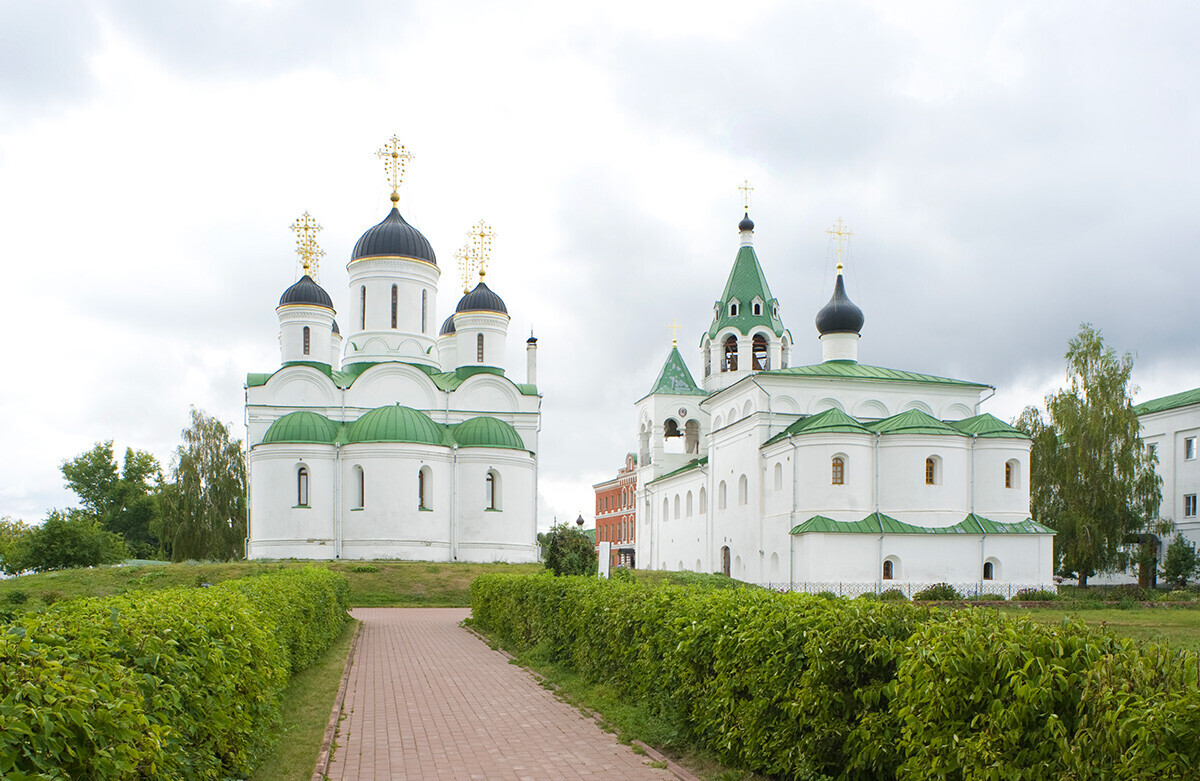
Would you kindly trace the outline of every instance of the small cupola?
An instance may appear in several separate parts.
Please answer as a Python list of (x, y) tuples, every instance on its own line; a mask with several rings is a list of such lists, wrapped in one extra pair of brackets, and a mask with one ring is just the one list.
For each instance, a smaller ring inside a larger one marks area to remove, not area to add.
[(306, 273), (298, 281), (285, 290), (279, 301), (279, 306), (297, 305), (318, 306), (332, 310), (334, 308), (332, 300), (328, 293)]
[[(336, 327), (334, 319), (335, 313), (331, 297), (316, 281), (319, 258), (324, 254), (315, 238), (321, 227), (309, 213), (305, 212), (291, 227), (297, 235), (297, 251), (302, 271), (300, 279), (285, 290), (280, 299), (276, 311), (279, 319), (281, 358), (284, 363), (312, 363), (332, 365), (336, 351), (334, 334)], [(336, 341), (340, 344), (340, 335)]]
[(839, 219), (834, 229), (827, 232), (838, 237), (837, 275), (833, 295), (827, 304), (816, 314), (815, 323), (822, 346), (822, 361), (842, 360), (857, 361), (857, 343), (865, 320), (862, 310), (850, 300), (846, 294), (842, 261), (842, 240), (851, 235)]
[(492, 312), (507, 315), (507, 309), (502, 299), (481, 280), (477, 285), (460, 300), (456, 308), (456, 313), (472, 312), (477, 311)]

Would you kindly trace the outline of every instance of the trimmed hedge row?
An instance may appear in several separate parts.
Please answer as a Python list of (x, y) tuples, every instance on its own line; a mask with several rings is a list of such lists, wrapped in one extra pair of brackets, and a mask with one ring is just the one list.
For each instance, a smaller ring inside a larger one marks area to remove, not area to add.
[(348, 585), (344, 577), (324, 569), (306, 568), (230, 581), (205, 589), (177, 589), (57, 603), (47, 612), (24, 616), (0, 636), (0, 776), (6, 779), (155, 778), (213, 779), (245, 776), (274, 734), (280, 715), (279, 696), (293, 672), (304, 668), (338, 636), (346, 619)]
[(472, 584), (473, 621), (511, 648), (536, 650), (641, 702), (683, 742), (704, 746), (726, 761), (762, 773), (789, 779), (898, 779), (1187, 778), (1200, 763), (1200, 669), (1195, 656), (1110, 638), (1075, 622), (1052, 627), (990, 611), (945, 611), (898, 603), (827, 599), (753, 589), (717, 590), (544, 576), (486, 575)]

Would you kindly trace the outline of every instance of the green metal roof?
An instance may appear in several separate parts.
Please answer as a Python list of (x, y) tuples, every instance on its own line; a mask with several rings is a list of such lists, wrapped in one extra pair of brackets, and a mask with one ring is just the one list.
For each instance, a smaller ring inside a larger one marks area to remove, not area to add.
[(913, 409), (903, 412), (881, 420), (871, 422), (866, 426), (884, 435), (908, 434), (968, 436), (961, 431), (941, 421), (922, 411)]
[(1198, 388), (1147, 401), (1134, 406), (1135, 414), (1143, 415), (1196, 404), (1200, 404), (1200, 388)]
[(397, 442), (436, 445), (448, 445), (445, 428), (432, 421), (425, 413), (397, 404), (371, 410), (349, 425), (345, 433), (345, 443), (388, 442)]
[(1028, 439), (1028, 435), (1003, 421), (988, 413), (984, 413), (973, 417), (962, 420), (949, 422), (950, 425), (967, 434), (981, 438), (1005, 438)]
[(462, 447), (492, 447), (525, 450), (525, 445), (519, 433), (508, 423), (489, 416), (473, 418), (451, 427), (453, 439)]
[(911, 383), (945, 385), (984, 389), (992, 386), (983, 384), (900, 370), (871, 366), (848, 360), (832, 360), (818, 364), (763, 371), (762, 375), (796, 376)]
[(648, 482), (647, 484), (653, 483), (702, 467), (708, 463), (708, 456), (693, 460), (681, 467), (670, 472), (664, 474), (657, 478)]
[(317, 413), (309, 411), (296, 411), (283, 416), (274, 421), (268, 429), (262, 441), (263, 444), (279, 443), (313, 443), (332, 444), (336, 439), (340, 425)]
[[(398, 363), (416, 368), (427, 374), (439, 390), (452, 391), (458, 388), (468, 377), (481, 373), (486, 373), (504, 377), (504, 370), (494, 367), (463, 367), (450, 372), (439, 372), (436, 368), (423, 364), (397, 362), (358, 362), (346, 365), (340, 370), (334, 371), (328, 365), (311, 362), (289, 362), (274, 373), (251, 373), (247, 375), (246, 387), (258, 387), (266, 384), (275, 373), (290, 366), (303, 365), (318, 369), (331, 378), (336, 387), (345, 389), (350, 387), (357, 378), (367, 370), (382, 363)], [(512, 383), (522, 395), (538, 396), (536, 385)]]
[(693, 378), (676, 346), (674, 344), (649, 394), (691, 395), (706, 396), (709, 394), (698, 387)]
[[(755, 326), (763, 326), (769, 329), (777, 336), (783, 336), (784, 328), (780, 318), (771, 315), (778, 302), (772, 296), (755, 252), (752, 246), (744, 246), (739, 249), (721, 298), (717, 303), (718, 311), (708, 332), (709, 339), (715, 338), (721, 329), (730, 326), (744, 335), (748, 335)], [(751, 304), (757, 296), (763, 304), (762, 315), (754, 316)], [(737, 316), (729, 317), (729, 303), (735, 298), (739, 303)]]
[(992, 521), (970, 513), (959, 523), (944, 527), (927, 527), (908, 524), (881, 513), (874, 513), (858, 521), (845, 522), (834, 520), (824, 516), (815, 516), (794, 527), (790, 534), (819, 533), (883, 534), (1055, 534), (1054, 530), (1037, 523), (1030, 519), (1015, 523), (1004, 523)]

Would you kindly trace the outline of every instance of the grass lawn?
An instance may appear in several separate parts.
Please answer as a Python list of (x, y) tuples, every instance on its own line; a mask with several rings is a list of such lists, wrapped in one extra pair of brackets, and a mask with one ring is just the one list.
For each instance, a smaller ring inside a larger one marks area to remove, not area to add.
[(1046, 623), (1058, 623), (1066, 617), (1075, 618), (1091, 626), (1103, 629), (1115, 635), (1127, 637), (1140, 641), (1167, 644), (1171, 647), (1200, 653), (1200, 610), (1183, 608), (1146, 608), (1136, 607), (1129, 609), (1104, 608), (1100, 609), (1066, 610), (1049, 608), (1006, 608), (1011, 614), (1028, 616)]

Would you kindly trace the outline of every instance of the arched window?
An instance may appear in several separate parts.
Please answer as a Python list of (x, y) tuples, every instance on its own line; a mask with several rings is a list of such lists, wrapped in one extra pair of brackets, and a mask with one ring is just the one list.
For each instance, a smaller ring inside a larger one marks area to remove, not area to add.
[(477, 363), (483, 363), (484, 359), (484, 335), (480, 332), (477, 336)]
[(686, 503), (685, 507), (686, 511), (686, 516), (690, 518), (693, 514), (693, 493), (689, 490), (686, 495)]
[(674, 517), (677, 521), (681, 516), (680, 510), (681, 506), (681, 498), (679, 494), (674, 495)]
[(932, 456), (925, 459), (925, 485), (937, 485), (939, 480), (938, 469), (938, 461), (937, 457)]
[(421, 326), (421, 332), (423, 333), (427, 332), (428, 328), (427, 324), (428, 320), (428, 290), (422, 290), (422, 303)]
[(670, 519), (669, 508), (669, 500), (666, 498), (664, 498), (663, 503), (663, 520), (665, 521)]
[(1005, 488), (1012, 488), (1012, 467), (1011, 462), (1005, 464), (1004, 476)]
[(360, 330), (365, 330), (365, 325), (366, 293), (366, 288), (365, 285), (360, 288)]
[(711, 347), (709, 341), (706, 339), (703, 345), (702, 350), (704, 358), (704, 376), (707, 377), (711, 375)]
[(783, 475), (782, 464), (781, 462), (777, 462), (774, 467), (774, 490), (778, 491), (782, 489)]
[(395, 330), (398, 326), (398, 289), (397, 285), (393, 285), (391, 289), (391, 328)]
[(890, 580), (894, 578), (894, 566), (893, 561), (889, 559), (883, 562), (882, 578), (885, 580)]
[(786, 369), (789, 365), (789, 347), (788, 340), (784, 338), (781, 344), (781, 369)]
[(354, 509), (363, 509), (365, 506), (365, 476), (363, 468), (357, 465), (354, 468)]
[(723, 511), (726, 507), (726, 483), (722, 480), (718, 486), (718, 509)]
[(1015, 459), (1012, 459), (1005, 463), (1005, 488), (1018, 488), (1020, 483), (1020, 462)]
[(422, 510), (427, 510), (431, 509), (431, 470), (429, 466), (424, 466), (419, 469), (418, 476), (418, 507)]
[(730, 317), (734, 317), (738, 316), (738, 302), (731, 302), (729, 306), (729, 311)]
[(297, 471), (297, 507), (309, 507), (309, 473), (307, 467), (301, 466)]
[(748, 503), (748, 480), (746, 475), (741, 475), (739, 479), (739, 505), (745, 505)]
[(690, 454), (699, 455), (699, 450), (700, 426), (698, 419), (692, 418), (685, 425), (685, 453)]
[(738, 359), (738, 347), (736, 335), (730, 334), (724, 342), (724, 359), (722, 365), (722, 371), (737, 371)]
[(502, 506), (501, 502), (502, 498), (501, 483), (500, 475), (496, 470), (492, 469), (487, 472), (485, 483), (485, 509), (490, 510), (501, 510)]
[(683, 436), (676, 420), (672, 418), (668, 418), (664, 424), (664, 438), (671, 438)]
[(303, 355), (310, 355), (310, 326), (303, 326)]
[(993, 580), (994, 576), (994, 567), (992, 561), (986, 561), (983, 566), (983, 574), (982, 576), (984, 580)]
[(762, 313), (762, 304), (757, 301), (753, 303), (753, 307), (752, 309), (754, 316), (760, 316)]
[(700, 489), (698, 500), (699, 506), (699, 514), (706, 514), (706, 488), (702, 486)]
[(845, 461), (843, 457), (839, 456), (835, 456), (831, 461), (832, 475), (832, 485), (844, 485), (845, 481)]
[(752, 343), (752, 348), (753, 366), (754, 370), (767, 370), (770, 368), (769, 363), (769, 357), (767, 349), (767, 341), (764, 335), (760, 334), (756, 334), (753, 338)]

